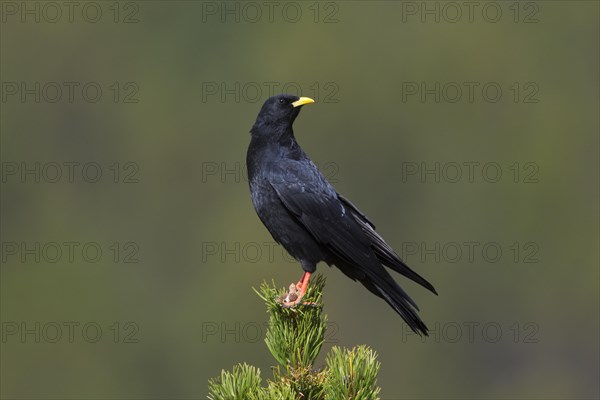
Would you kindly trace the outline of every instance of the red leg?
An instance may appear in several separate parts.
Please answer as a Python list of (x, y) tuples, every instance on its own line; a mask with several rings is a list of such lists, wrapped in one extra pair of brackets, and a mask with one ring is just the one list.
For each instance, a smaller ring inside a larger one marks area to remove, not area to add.
[(311, 273), (305, 271), (300, 281), (297, 286), (300, 293), (299, 294), (299, 298), (303, 297), (307, 291), (308, 285), (310, 279)]
[(300, 303), (301, 299), (305, 294), (307, 290), (310, 277), (311, 273), (305, 271), (300, 281), (296, 285), (292, 284), (290, 286), (290, 291), (282, 300), (284, 307), (292, 307)]

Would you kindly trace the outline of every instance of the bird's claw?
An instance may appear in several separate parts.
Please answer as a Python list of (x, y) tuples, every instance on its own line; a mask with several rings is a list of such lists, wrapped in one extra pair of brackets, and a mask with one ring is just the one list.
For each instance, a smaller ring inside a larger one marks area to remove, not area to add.
[(280, 301), (284, 308), (290, 308), (295, 306), (299, 304), (303, 296), (300, 289), (299, 285), (292, 283), (289, 287), (289, 291), (281, 296)]
[(292, 283), (289, 287), (289, 291), (283, 294), (280, 298), (280, 302), (283, 308), (292, 308), (296, 306), (301, 303), (303, 305), (315, 307), (318, 305), (314, 302), (301, 302), (304, 295), (302, 292), (300, 284), (296, 284)]

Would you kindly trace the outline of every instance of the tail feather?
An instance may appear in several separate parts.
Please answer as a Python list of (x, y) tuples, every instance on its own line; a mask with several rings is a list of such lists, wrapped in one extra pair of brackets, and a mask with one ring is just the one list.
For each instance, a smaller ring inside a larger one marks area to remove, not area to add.
[(356, 259), (348, 258), (345, 254), (332, 250), (338, 258), (334, 263), (349, 277), (354, 280), (358, 280), (369, 290), (374, 294), (383, 299), (397, 312), (416, 334), (428, 336), (428, 328), (418, 315), (419, 308), (416, 304), (392, 277), (384, 265), (419, 284), (437, 295), (435, 288), (426, 280), (407, 266), (394, 251), (375, 230), (374, 224), (347, 199), (338, 194), (338, 197), (350, 211), (353, 218), (360, 227), (365, 236), (364, 245), (372, 250), (371, 257)]
[(382, 266), (379, 271), (367, 270), (363, 279), (359, 281), (372, 292), (383, 299), (398, 313), (414, 332), (423, 335), (428, 336), (428, 328), (416, 312), (420, 310), (417, 305), (403, 289), (396, 282)]
[(438, 294), (433, 285), (405, 264), (402, 260), (388, 244), (383, 239), (375, 230), (374, 224), (346, 198), (338, 194), (338, 196), (345, 205), (350, 208), (355, 221), (359, 224), (362, 230), (370, 240), (372, 248), (378, 259), (386, 266), (408, 278), (419, 284), (433, 293)]
[(385, 265), (395, 271), (412, 280), (437, 295), (438, 294), (433, 285), (405, 264), (389, 245), (387, 245), (379, 235), (375, 231), (371, 230), (368, 234), (371, 238), (373, 242), (372, 246), (375, 253), (378, 258)]

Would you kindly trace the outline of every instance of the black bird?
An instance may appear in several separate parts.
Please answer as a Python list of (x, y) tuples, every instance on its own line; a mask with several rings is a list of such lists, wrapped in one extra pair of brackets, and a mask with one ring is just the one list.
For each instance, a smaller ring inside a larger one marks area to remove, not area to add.
[(337, 266), (346, 276), (361, 283), (370, 291), (387, 302), (416, 333), (427, 335), (428, 329), (417, 314), (418, 308), (415, 303), (390, 275), (384, 266), (389, 268), (409, 278), (436, 294), (434, 287), (422, 277), (408, 267), (375, 230), (374, 224), (346, 198), (339, 194), (325, 178), (299, 145), (293, 133), (292, 125), (299, 113), (301, 106), (315, 102), (309, 98), (283, 94), (271, 97), (263, 105), (251, 130), (251, 140), (247, 154), (247, 168), (252, 202), (258, 215), (275, 240), (285, 248), (301, 265), (305, 272), (297, 285), (291, 285), (290, 292), (283, 302), (285, 307), (297, 305), (306, 291), (311, 273), (315, 272), (317, 263), (321, 261)]

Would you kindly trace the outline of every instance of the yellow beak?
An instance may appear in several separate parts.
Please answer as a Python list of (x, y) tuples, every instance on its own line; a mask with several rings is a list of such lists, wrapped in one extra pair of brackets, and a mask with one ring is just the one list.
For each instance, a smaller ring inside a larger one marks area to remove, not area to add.
[(307, 104), (310, 104), (316, 102), (312, 99), (307, 97), (300, 97), (299, 100), (295, 101), (296, 102), (291, 103), (294, 108)]

